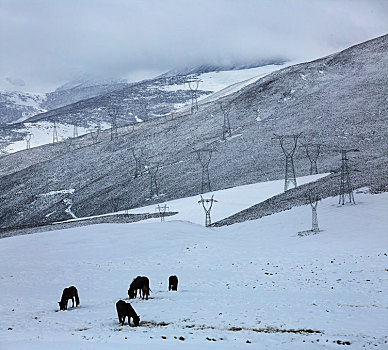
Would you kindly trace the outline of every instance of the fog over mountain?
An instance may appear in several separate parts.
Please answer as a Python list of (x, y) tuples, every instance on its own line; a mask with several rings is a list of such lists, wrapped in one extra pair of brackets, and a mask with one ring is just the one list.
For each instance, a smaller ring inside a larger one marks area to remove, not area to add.
[[(169, 70), (202, 65), (247, 65), (263, 60), (279, 59), (306, 60), (320, 57), (388, 32), (388, 2), (382, 0), (352, 1), (321, 0), (317, 1), (294, 1), (288, 0), (277, 2), (266, 0), (227, 1), (223, 0), (175, 1), (171, 0), (131, 1), (101, 1), (70, 0), (63, 2), (42, 0), (34, 1), (1, 0), (0, 23), (0, 89), (39, 92), (48, 92), (67, 82), (86, 76), (98, 79), (123, 78), (132, 81), (154, 77)], [(23, 81), (26, 85), (14, 83)]]

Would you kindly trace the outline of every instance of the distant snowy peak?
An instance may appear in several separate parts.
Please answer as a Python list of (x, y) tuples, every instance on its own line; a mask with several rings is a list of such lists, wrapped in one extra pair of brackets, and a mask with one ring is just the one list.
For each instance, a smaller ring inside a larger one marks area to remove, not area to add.
[(84, 100), (98, 96), (108, 94), (116, 90), (122, 89), (131, 85), (124, 80), (94, 80), (90, 79), (88, 80), (78, 80), (69, 82), (61, 86), (54, 91), (47, 94), (47, 100), (43, 106), (46, 110), (51, 110), (68, 105)]
[(26, 85), (26, 84), (23, 80), (19, 78), (7, 77), (5, 80), (9, 83), (16, 87), (22, 87)]
[(167, 72), (158, 77), (167, 77), (179, 75), (185, 75), (200, 74), (212, 72), (242, 70), (260, 67), (270, 65), (282, 65), (288, 61), (288, 59), (280, 58), (273, 59), (263, 60), (252, 63), (238, 64), (234, 63), (222, 64), (204, 64), (192, 67), (185, 67), (178, 69), (174, 69)]
[(98, 86), (105, 86), (109, 85), (126, 84), (128, 80), (122, 79), (106, 79), (102, 80), (88, 79), (78, 79), (76, 80), (70, 81), (62, 85), (55, 90), (56, 92), (80, 88), (88, 88)]
[(1, 113), (0, 118), (0, 124), (9, 124), (21, 122), (36, 114), (46, 112), (46, 109), (42, 108), (42, 104), (46, 99), (46, 94), (31, 93), (27, 92), (13, 91), (0, 91), (0, 109)]

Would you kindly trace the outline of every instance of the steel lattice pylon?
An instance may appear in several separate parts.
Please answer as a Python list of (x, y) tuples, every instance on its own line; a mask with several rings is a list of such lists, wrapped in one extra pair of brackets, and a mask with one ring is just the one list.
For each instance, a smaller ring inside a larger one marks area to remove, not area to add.
[[(276, 135), (272, 138), (280, 141), (280, 145), (285, 156), (286, 156), (285, 165), (285, 180), (284, 191), (288, 190), (291, 183), (295, 187), (297, 187), (297, 183), (296, 178), (294, 165), (293, 158), (297, 145), (297, 141), (301, 134), (291, 135)], [(284, 144), (284, 139), (293, 139), (293, 145), (291, 150), (287, 151)]]
[(312, 210), (312, 227), (310, 230), (302, 231), (298, 232), (298, 236), (304, 236), (313, 234), (317, 234), (320, 230), (318, 224), (317, 208), (318, 202), (320, 199), (318, 195), (312, 192), (314, 191), (310, 190), (306, 196)]
[(55, 119), (53, 122), (53, 144), (57, 142), (58, 142), (58, 138), (57, 127)]
[(98, 140), (100, 132), (100, 128), (98, 126), (95, 130), (91, 130), (90, 133), (92, 139), (92, 143), (95, 144), (99, 143), (98, 142)]
[(135, 172), (133, 177), (136, 178), (142, 175), (143, 173), (143, 168), (142, 163), (143, 165), (142, 158), (142, 154), (143, 154), (140, 150), (139, 154), (136, 154), (134, 148), (132, 148), (132, 153), (135, 160)]
[(310, 175), (317, 174), (318, 174), (317, 164), (317, 160), (319, 156), (322, 144), (303, 144), (304, 147), (306, 151), (307, 156), (310, 162)]
[(64, 141), (67, 153), (68, 152), (72, 151), (71, 150), (72, 143), (73, 139), (69, 137), (69, 138), (64, 139)]
[(117, 116), (116, 111), (115, 111), (111, 113), (111, 141), (112, 141), (118, 138), (117, 118)]
[(214, 195), (209, 199), (204, 199), (201, 194), (201, 200), (198, 201), (198, 203), (202, 204), (203, 208), (205, 212), (205, 226), (207, 227), (211, 225), (211, 218), (210, 213), (214, 202), (219, 202), (213, 198), (214, 196)]
[(32, 135), (29, 131), (25, 136), (26, 144), (26, 148), (27, 150), (31, 148), (31, 141), (30, 143)]
[(346, 197), (348, 199), (350, 203), (355, 204), (355, 202), (353, 192), (353, 188), (351, 183), (350, 176), (348, 161), (347, 153), (351, 152), (355, 152), (360, 151), (356, 149), (352, 149), (346, 150), (343, 149), (338, 151), (341, 153), (341, 167), (340, 171), (341, 173), (339, 197), (339, 204), (340, 204), (344, 205), (346, 201)]
[(212, 157), (212, 153), (215, 150), (203, 148), (205, 149), (196, 150), (195, 152), (202, 167), (202, 174), (201, 189), (201, 193), (210, 192), (211, 190), (210, 180), (209, 169), (209, 165)]
[(312, 230), (315, 234), (316, 233), (320, 231), (318, 225), (317, 207), (319, 199), (319, 196), (315, 194), (314, 196), (311, 192), (310, 192), (308, 196), (309, 202), (312, 209), (312, 227), (311, 232)]
[(159, 196), (159, 189), (157, 179), (157, 174), (159, 169), (159, 165), (158, 163), (153, 166), (151, 167), (152, 166), (147, 167), (148, 172), (150, 176), (150, 198)]
[(192, 114), (195, 110), (198, 111), (198, 102), (197, 91), (199, 86), (200, 80), (186, 80), (187, 85), (188, 83), (189, 88), (191, 91), (191, 112)]
[(224, 141), (227, 137), (231, 137), (232, 135), (230, 124), (229, 116), (230, 110), (230, 105), (227, 106), (223, 106), (221, 102), (219, 104), (221, 110), (223, 114), (223, 135), (222, 137)]
[(73, 134), (73, 138), (79, 137), (78, 136), (78, 127), (76, 122), (74, 123)]
[(158, 205), (156, 209), (157, 210), (158, 210), (160, 216), (161, 222), (164, 222), (165, 220), (165, 215), (169, 208), (165, 203), (164, 206), (162, 206)]

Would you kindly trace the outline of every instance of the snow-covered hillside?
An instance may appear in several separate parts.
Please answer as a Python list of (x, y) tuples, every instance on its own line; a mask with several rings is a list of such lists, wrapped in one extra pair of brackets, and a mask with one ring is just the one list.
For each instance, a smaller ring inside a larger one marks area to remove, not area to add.
[[(213, 101), (236, 92), (248, 85), (253, 83), (259, 79), (273, 72), (297, 63), (291, 61), (281, 64), (272, 64), (264, 66), (252, 68), (248, 68), (239, 70), (221, 71), (202, 73), (194, 77), (200, 81), (197, 89), (214, 92), (209, 95), (203, 95), (198, 97), (198, 103), (199, 105)], [(191, 105), (186, 103), (186, 106), (178, 105), (174, 107), (178, 109), (183, 108), (179, 112), (190, 110)], [(164, 88), (171, 91), (183, 88), (178, 85), (171, 85)], [(197, 86), (193, 85), (193, 89)]]
[(22, 122), (30, 117), (37, 114), (46, 112), (47, 110), (42, 107), (42, 103), (46, 100), (46, 94), (31, 93), (27, 92), (13, 91), (4, 91), (0, 90), (0, 124), (13, 123), (18, 123)]
[[(213, 223), (232, 215), (257, 203), (283, 192), (284, 188), (284, 180), (276, 180), (265, 182), (252, 184), (206, 193), (202, 195), (204, 199), (209, 199), (213, 196), (216, 201), (211, 210), (211, 218)], [(205, 219), (204, 213), (201, 206), (198, 202), (198, 196), (184, 198), (157, 204), (161, 206), (167, 205), (169, 211), (179, 213), (175, 215), (167, 218), (164, 220), (183, 220), (192, 222), (198, 224), (203, 224)], [(298, 184), (302, 185), (306, 183), (313, 182), (327, 175), (328, 174), (318, 174), (298, 178)], [(155, 205), (142, 207), (125, 211), (130, 214), (149, 213), (155, 212)], [(159, 219), (152, 218), (148, 220), (153, 223)]]
[[(43, 145), (53, 143), (54, 124), (46, 121), (40, 121), (36, 123), (23, 123), (23, 128), (17, 130), (22, 135), (28, 133), (31, 135), (30, 144), (31, 147), (35, 147)], [(74, 134), (74, 126), (69, 124), (61, 123), (57, 123), (56, 126), (58, 141), (62, 141), (68, 138), (72, 138)], [(23, 139), (21, 140), (15, 141), (8, 145), (5, 149), (6, 153), (11, 153), (26, 149), (27, 141)], [(84, 135), (90, 133), (93, 128), (85, 128), (78, 125), (77, 130), (78, 136)], [(108, 124), (100, 124), (101, 130), (109, 128), (111, 126)]]
[[(0, 349), (7, 349), (138, 349), (196, 349), (200, 347), (223, 349), (249, 347), (255, 349), (387, 349), (388, 291), (387, 261), (388, 245), (387, 226), (388, 194), (373, 195), (359, 191), (356, 205), (337, 206), (337, 198), (331, 197), (321, 201), (318, 206), (319, 234), (300, 237), (297, 232), (311, 228), (311, 207), (303, 206), (257, 220), (219, 228), (210, 229), (188, 221), (170, 219), (165, 223), (105, 224), (0, 239), (2, 297), (0, 327)], [(137, 274), (150, 277), (151, 296), (149, 300), (131, 300), (132, 305), (142, 319), (139, 328), (118, 325), (115, 307), (116, 300), (127, 299), (128, 285)], [(78, 288), (81, 302), (80, 307), (58, 312), (58, 303), (62, 290), (72, 284)], [(245, 193), (235, 188), (223, 193), (223, 200), (215, 204), (221, 214), (224, 202), (234, 202)], [(178, 292), (168, 292), (168, 275), (176, 274), (179, 279)], [(202, 208), (198, 205), (197, 212), (203, 214)], [(185, 212), (182, 201), (179, 208)]]
[[(198, 89), (207, 93), (199, 96), (199, 103), (206, 103), (235, 92), (262, 77), (274, 71), (290, 65), (291, 63), (280, 65), (270, 65), (259, 67), (235, 70), (201, 73), (195, 74), (195, 78), (201, 81)], [(77, 101), (82, 97), (86, 98), (111, 92), (113, 88), (122, 89), (130, 84), (110, 82), (110, 86), (106, 81), (99, 84), (68, 84), (49, 94), (41, 100), (35, 110), (17, 121), (20, 122), (39, 113), (47, 112), (41, 107), (43, 106), (49, 110), (65, 104), (63, 101), (70, 103)], [(111, 117), (107, 112), (105, 107), (98, 106), (92, 112), (80, 111), (66, 113), (77, 119), (79, 136), (85, 134), (99, 125), (102, 130), (110, 128)], [(35, 147), (52, 142), (52, 123), (48, 120), (40, 120), (32, 122), (29, 121), (18, 127), (16, 133), (21, 135), (27, 132), (31, 133), (31, 147)], [(160, 79), (156, 79), (154, 83), (152, 79), (146, 82), (146, 92), (150, 93), (159, 89), (166, 92), (177, 92), (182, 89), (190, 91), (188, 86), (181, 82), (169, 85), (170, 79), (164, 79), (161, 83)], [(73, 126), (70, 119), (61, 121), (63, 117), (57, 117), (57, 126), (59, 139), (64, 139), (73, 136)], [(143, 121), (138, 115), (142, 110), (127, 110), (118, 116), (119, 125)], [(5, 149), (9, 154), (26, 148), (26, 142), (20, 138), (14, 138)], [(183, 100), (171, 104), (168, 110), (175, 110), (185, 107), (190, 110), (191, 98), (189, 93)], [(106, 116), (98, 122), (95, 117), (103, 112)], [(144, 92), (139, 91), (137, 99), (142, 99)], [(126, 104), (125, 98), (120, 98), (120, 104)], [(153, 117), (158, 116), (154, 113)]]

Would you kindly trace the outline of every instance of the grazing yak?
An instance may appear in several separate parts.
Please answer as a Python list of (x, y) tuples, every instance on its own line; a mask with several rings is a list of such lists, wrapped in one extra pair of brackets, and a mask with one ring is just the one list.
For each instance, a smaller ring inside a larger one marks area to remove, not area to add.
[(177, 291), (178, 283), (178, 279), (176, 275), (173, 275), (169, 277), (169, 291)]
[(68, 300), (71, 299), (72, 301), (72, 307), (74, 307), (74, 303), (76, 303), (76, 306), (78, 306), (80, 302), (79, 300), (77, 288), (75, 286), (71, 286), (69, 287), (64, 289), (62, 295), (60, 303), (59, 301), (60, 310), (67, 310), (67, 308)]
[(130, 319), (132, 318), (134, 326), (139, 326), (140, 321), (140, 317), (138, 316), (133, 308), (130, 303), (126, 303), (125, 301), (121, 300), (119, 300), (116, 304), (116, 308), (118, 316), (119, 322), (123, 326), (125, 322), (125, 318), (128, 317), (128, 325), (130, 325)]
[(147, 277), (143, 276), (137, 276), (131, 283), (129, 288), (128, 291), (128, 295), (130, 299), (132, 299), (136, 298), (137, 294), (137, 290), (139, 290), (140, 298), (141, 296), (143, 300), (145, 297), (148, 301), (148, 297), (150, 293), (149, 280)]

